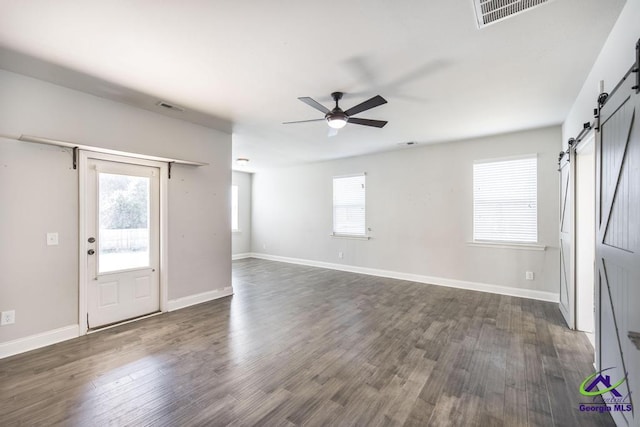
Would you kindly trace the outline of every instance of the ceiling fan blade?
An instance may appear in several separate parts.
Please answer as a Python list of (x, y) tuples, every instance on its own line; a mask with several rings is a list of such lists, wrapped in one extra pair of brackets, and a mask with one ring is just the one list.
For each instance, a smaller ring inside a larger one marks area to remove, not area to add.
[(288, 124), (303, 123), (312, 122), (325, 121), (327, 120), (323, 118), (321, 119), (313, 119), (309, 120), (293, 121), (284, 122), (281, 124)]
[(359, 113), (387, 103), (387, 102), (381, 95), (377, 95), (345, 111), (348, 116), (351, 116)]
[(350, 117), (347, 122), (350, 123), (381, 128), (385, 126), (388, 122), (387, 121), (375, 120), (358, 118), (354, 118)]
[(330, 110), (318, 102), (313, 99), (309, 97), (299, 97), (298, 99), (303, 102), (312, 107), (324, 113), (325, 114), (329, 113)]
[(338, 129), (330, 127), (328, 133), (328, 137), (333, 137), (337, 135), (338, 135)]

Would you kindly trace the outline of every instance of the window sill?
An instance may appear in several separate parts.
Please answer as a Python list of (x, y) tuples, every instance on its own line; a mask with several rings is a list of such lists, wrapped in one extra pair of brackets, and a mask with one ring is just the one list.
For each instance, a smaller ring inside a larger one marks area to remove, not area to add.
[(501, 242), (479, 241), (474, 241), (466, 243), (470, 246), (475, 247), (484, 247), (491, 248), (508, 249), (527, 250), (538, 251), (545, 251), (547, 246), (543, 245), (530, 243), (517, 243)]
[(336, 238), (348, 239), (361, 240), (369, 240), (372, 238), (369, 236), (357, 235), (341, 234), (333, 233), (329, 236)]

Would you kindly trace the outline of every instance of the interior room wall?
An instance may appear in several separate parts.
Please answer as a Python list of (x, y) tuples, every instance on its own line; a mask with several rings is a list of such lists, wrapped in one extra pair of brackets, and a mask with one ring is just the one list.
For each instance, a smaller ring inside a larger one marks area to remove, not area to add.
[(633, 64), (635, 57), (635, 46), (640, 37), (640, 0), (627, 0), (625, 5), (597, 58), (570, 110), (563, 125), (563, 146), (566, 150), (568, 139), (577, 135), (581, 131), (584, 122), (593, 122), (593, 109), (597, 107), (597, 100), (599, 93), (599, 82), (604, 80), (604, 91), (610, 93)]
[[(16, 310), (16, 324), (0, 327), (0, 344), (78, 323), (78, 172), (72, 169), (72, 155), (70, 149), (15, 141), (16, 136), (24, 134), (131, 152), (206, 162), (209, 166), (195, 167), (174, 165), (168, 189), (169, 253), (169, 301), (231, 287), (231, 235), (230, 231), (231, 135), (31, 78), (0, 70), (0, 173), (0, 310)], [(45, 246), (46, 232), (59, 232), (59, 246)]]
[(239, 211), (239, 231), (232, 233), (232, 255), (236, 256), (251, 253), (251, 218), (252, 214), (251, 201), (251, 188), (252, 174), (238, 171), (232, 171), (232, 185), (238, 185)]
[[(480, 283), (551, 300), (557, 299), (559, 270), (558, 236), (558, 188), (557, 155), (560, 148), (560, 126), (470, 140), (423, 146), (417, 145), (401, 150), (339, 160), (261, 171), (253, 175), (253, 210), (252, 249), (259, 256), (274, 256), (360, 267), (439, 278), (442, 283), (451, 281)], [(469, 245), (472, 239), (472, 170), (474, 160), (534, 154), (538, 154), (538, 209), (539, 243), (547, 246), (545, 251)], [(371, 228), (371, 240), (357, 240), (332, 237), (332, 176), (367, 172), (366, 185), (367, 226)], [(534, 271), (535, 281), (525, 281), (525, 271)], [(339, 138), (331, 143), (340, 144)]]

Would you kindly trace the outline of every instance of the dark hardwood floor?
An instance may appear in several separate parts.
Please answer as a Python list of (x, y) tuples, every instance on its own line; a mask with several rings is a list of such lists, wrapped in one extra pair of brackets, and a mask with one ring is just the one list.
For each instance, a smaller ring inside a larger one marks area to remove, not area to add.
[(0, 361), (0, 426), (63, 425), (86, 426), (292, 425), (573, 426), (613, 425), (608, 414), (579, 413), (579, 384), (592, 370), (593, 354), (585, 335), (567, 330), (555, 304), (254, 259), (234, 261), (234, 296), (131, 323)]

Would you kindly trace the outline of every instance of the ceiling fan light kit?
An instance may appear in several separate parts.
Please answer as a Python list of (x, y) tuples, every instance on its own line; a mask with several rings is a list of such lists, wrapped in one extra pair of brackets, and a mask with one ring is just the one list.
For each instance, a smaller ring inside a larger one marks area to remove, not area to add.
[(329, 127), (336, 129), (340, 129), (346, 126), (348, 119), (347, 117), (331, 116), (327, 117), (326, 117)]
[[(335, 108), (330, 110), (310, 97), (300, 97), (298, 99), (315, 109), (325, 114), (325, 120), (330, 128), (335, 129), (340, 129), (344, 127), (349, 123), (380, 128), (384, 127), (387, 123), (387, 121), (376, 120), (356, 118), (352, 117), (354, 115), (387, 103), (387, 102), (382, 96), (378, 95), (344, 111), (339, 106), (339, 102), (343, 95), (343, 92), (334, 92), (331, 95), (335, 102)], [(313, 120), (309, 120), (288, 122), (284, 122), (283, 124), (299, 123), (324, 120), (322, 119), (317, 119)]]

